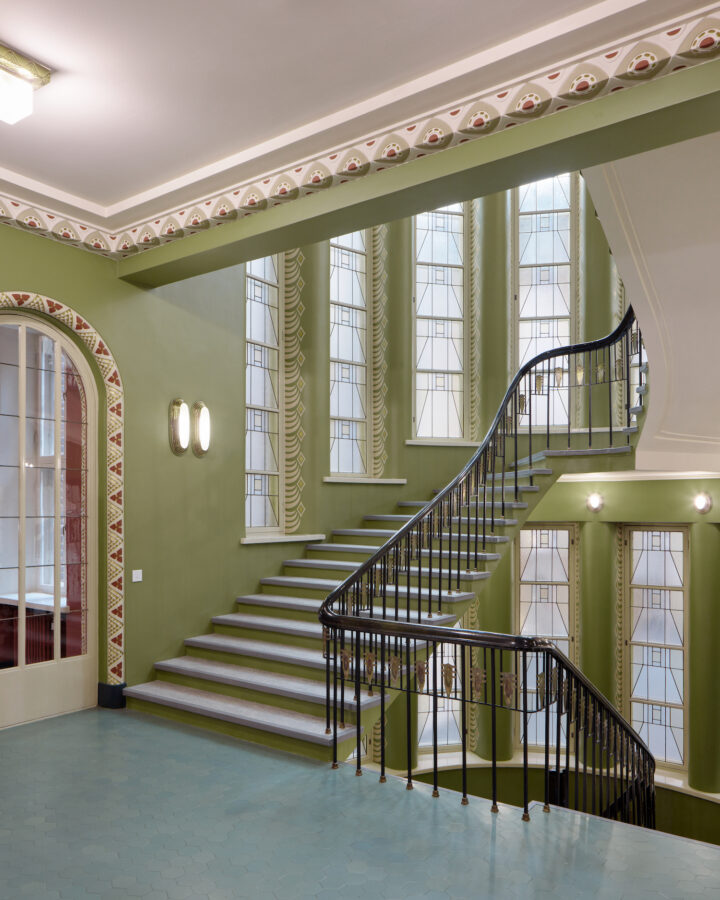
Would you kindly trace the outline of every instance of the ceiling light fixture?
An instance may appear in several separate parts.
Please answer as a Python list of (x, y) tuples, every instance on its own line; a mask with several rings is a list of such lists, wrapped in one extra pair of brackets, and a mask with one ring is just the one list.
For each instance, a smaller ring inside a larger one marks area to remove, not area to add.
[(8, 124), (14, 124), (33, 113), (33, 91), (50, 82), (51, 70), (7, 47), (0, 45), (0, 120)]
[(593, 492), (588, 497), (586, 503), (588, 509), (593, 512), (599, 512), (603, 508), (604, 502), (603, 498), (598, 492)]
[(707, 492), (700, 492), (695, 497), (693, 503), (695, 510), (699, 513), (703, 514), (708, 512), (712, 507), (712, 498)]

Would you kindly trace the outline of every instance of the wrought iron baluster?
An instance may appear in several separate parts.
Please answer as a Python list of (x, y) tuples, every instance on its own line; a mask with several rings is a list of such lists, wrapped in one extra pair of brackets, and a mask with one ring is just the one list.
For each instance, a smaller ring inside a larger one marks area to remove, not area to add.
[(412, 769), (412, 739), (411, 716), (412, 709), (411, 706), (412, 693), (410, 644), (410, 640), (406, 638), (406, 667), (405, 680), (406, 702), (406, 740), (407, 762), (407, 779), (406, 790), (413, 790)]
[(564, 687), (564, 669), (559, 660), (556, 660), (557, 681), (556, 712), (556, 750), (555, 754), (556, 776), (556, 806), (562, 806), (561, 797), (561, 774), (560, 767), (561, 755), (562, 733), (561, 723), (563, 711), (562, 699)]
[(361, 758), (361, 721), (360, 700), (361, 696), (360, 683), (361, 661), (361, 647), (360, 632), (354, 632), (355, 644), (355, 660), (354, 662), (356, 714), (356, 752), (357, 756), (356, 765), (356, 775), (362, 775)]
[(491, 813), (498, 813), (498, 808), (497, 801), (498, 797), (497, 784), (497, 736), (496, 703), (497, 698), (496, 687), (496, 667), (495, 648), (493, 647), (490, 652), (491, 688), (491, 762), (492, 800)]
[[(546, 813), (550, 811), (550, 709), (551, 687), (551, 676), (550, 672), (551, 664), (551, 658), (548, 650), (542, 654), (543, 662), (544, 683), (545, 725), (545, 765), (544, 804), (543, 809)], [(536, 653), (536, 668), (539, 668), (539, 655)]]
[(467, 682), (466, 671), (466, 649), (464, 645), (460, 645), (461, 661), (460, 673), (461, 681), (461, 728), (462, 750), (462, 796), (461, 805), (468, 805), (467, 788), (467, 738), (466, 705), (467, 701), (466, 694), (466, 686)]
[(332, 637), (333, 645), (333, 740), (333, 759), (332, 768), (338, 769), (338, 756), (337, 739), (338, 733), (337, 710), (338, 706), (337, 701), (337, 682), (338, 674), (337, 670), (338, 656), (338, 650), (337, 629), (333, 629)]
[[(522, 652), (522, 701), (523, 707), (522, 711), (523, 727), (523, 810), (522, 821), (530, 821), (529, 810), (529, 779), (528, 756), (528, 715), (527, 692), (527, 653), (524, 649)], [(517, 653), (515, 653), (516, 672), (517, 670)]]
[(433, 788), (432, 797), (439, 797), (438, 782), (438, 693), (439, 687), (437, 663), (438, 651), (437, 642), (433, 642), (433, 707), (432, 712), (433, 734)]
[(385, 764), (385, 748), (386, 738), (385, 709), (386, 705), (385, 692), (385, 679), (386, 673), (385, 664), (385, 637), (381, 633), (380, 640), (380, 693), (381, 697), (380, 710), (380, 739), (381, 743), (380, 754), (380, 760), (381, 768), (379, 780), (381, 784), (386, 782)]

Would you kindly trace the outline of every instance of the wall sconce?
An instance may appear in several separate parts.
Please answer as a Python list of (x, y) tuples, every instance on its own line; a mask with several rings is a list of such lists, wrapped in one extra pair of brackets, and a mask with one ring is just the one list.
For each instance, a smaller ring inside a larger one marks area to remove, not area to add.
[(712, 498), (707, 492), (700, 492), (694, 497), (693, 504), (694, 508), (698, 513), (703, 514), (707, 513), (712, 507)]
[(588, 509), (592, 512), (598, 512), (604, 507), (604, 499), (599, 493), (593, 492), (588, 497), (586, 503)]
[(169, 410), (169, 438), (172, 451), (177, 455), (181, 455), (187, 450), (190, 443), (190, 433), (191, 429), (190, 416), (190, 410), (188, 404), (181, 399), (176, 399), (171, 402)]
[(193, 453), (198, 457), (205, 455), (209, 450), (211, 434), (211, 428), (209, 408), (203, 403), (199, 401), (193, 404), (192, 411), (192, 445)]
[(0, 45), (0, 120), (8, 124), (14, 124), (33, 113), (33, 96), (34, 90), (48, 83), (51, 75), (50, 69), (18, 53), (10, 48)]

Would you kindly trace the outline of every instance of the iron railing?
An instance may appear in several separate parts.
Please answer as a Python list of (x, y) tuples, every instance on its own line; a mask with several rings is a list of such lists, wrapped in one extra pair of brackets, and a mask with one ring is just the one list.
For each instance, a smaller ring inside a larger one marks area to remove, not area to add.
[[(654, 826), (654, 760), (647, 746), (616, 709), (551, 642), (536, 638), (448, 628), (431, 622), (460, 597), (463, 576), (472, 577), (494, 554), (487, 548), (503, 541), (507, 510), (522, 507), (522, 490), (534, 489), (534, 464), (540, 456), (558, 450), (581, 452), (630, 446), (634, 415), (645, 393), (642, 339), (631, 308), (619, 326), (604, 339), (543, 352), (523, 366), (512, 381), (486, 436), (464, 469), (331, 594), (320, 608), (326, 664), (326, 730), (333, 735), (333, 766), (338, 766), (338, 742), (346, 743), (346, 716), (355, 718), (356, 771), (361, 775), (361, 691), (380, 692), (380, 778), (385, 781), (385, 711), (390, 698), (404, 693), (407, 720), (407, 784), (413, 785), (412, 694), (425, 694), (432, 709), (434, 791), (438, 790), (438, 701), (441, 696), (460, 704), (463, 803), (467, 803), (467, 740), (469, 711), (488, 708), (482, 724), (490, 732), (493, 810), (497, 810), (497, 711), (513, 712), (520, 718), (523, 759), (523, 816), (529, 817), (529, 721), (542, 738), (545, 808), (553, 803), (648, 826)], [(352, 701), (345, 693), (352, 686)]]

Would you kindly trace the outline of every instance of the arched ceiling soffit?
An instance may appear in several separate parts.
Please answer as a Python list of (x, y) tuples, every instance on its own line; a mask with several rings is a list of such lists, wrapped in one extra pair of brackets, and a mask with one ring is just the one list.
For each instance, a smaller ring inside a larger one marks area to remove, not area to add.
[(240, 217), (261, 214), (263, 210), (364, 177), (469, 141), (485, 139), (503, 130), (542, 118), (621, 90), (625, 90), (720, 56), (720, 13), (692, 17), (639, 40), (633, 40), (563, 63), (536, 75), (399, 124), (393, 128), (332, 150), (323, 157), (305, 160), (292, 167), (232, 187), (152, 219), (133, 224), (114, 233), (23, 202), (21, 198), (0, 195), (0, 221), (109, 258), (121, 259)]

